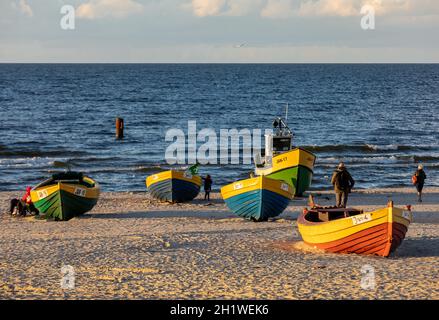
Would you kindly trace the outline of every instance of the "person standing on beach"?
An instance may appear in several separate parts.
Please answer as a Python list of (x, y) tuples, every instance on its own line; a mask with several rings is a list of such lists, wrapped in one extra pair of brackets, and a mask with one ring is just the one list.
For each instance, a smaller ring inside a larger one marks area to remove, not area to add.
[(336, 196), (336, 206), (346, 208), (348, 198), (348, 194), (350, 193), (355, 183), (355, 182), (350, 174), (347, 170), (343, 162), (341, 162), (336, 169), (333, 174), (331, 181), (333, 185)]
[(204, 182), (204, 187), (205, 195), (204, 199), (210, 201), (210, 197), (211, 187), (213, 182), (209, 174), (208, 176), (207, 174), (206, 178), (203, 178)]
[(422, 202), (422, 192), (426, 178), (427, 178), (425, 173), (423, 169), (423, 165), (421, 163), (418, 167), (418, 169), (415, 173), (412, 178), (412, 181), (416, 188), (418, 195), (418, 202)]

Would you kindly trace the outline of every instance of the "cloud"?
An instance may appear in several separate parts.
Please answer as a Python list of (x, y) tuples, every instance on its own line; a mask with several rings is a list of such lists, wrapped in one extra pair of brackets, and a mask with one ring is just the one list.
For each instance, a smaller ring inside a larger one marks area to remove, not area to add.
[(266, 3), (265, 7), (263, 7), (260, 13), (261, 16), (267, 18), (288, 18), (294, 15), (295, 13), (293, 7), (292, 1), (288, 0), (268, 0)]
[(344, 17), (361, 15), (361, 9), (365, 6), (373, 7), (378, 15), (419, 15), (435, 13), (439, 14), (439, 1), (435, 0), (302, 0), (299, 8), (296, 13), (300, 16), (339, 16)]
[(298, 15), (303, 16), (355, 16), (360, 14), (361, 9), (363, 1), (343, 0), (321, 0), (317, 1), (306, 1), (301, 3), (300, 7), (297, 12)]
[(199, 17), (214, 16), (245, 16), (258, 9), (265, 0), (192, 0), (191, 4), (192, 10), (195, 15)]
[[(358, 16), (361, 14), (361, 9), (365, 6), (369, 6), (374, 8), (376, 13), (381, 15), (388, 14), (392, 14), (400, 12), (412, 12), (409, 8), (414, 0), (305, 0), (300, 2), (302, 3), (296, 13), (300, 16), (341, 16), (339, 17)], [(422, 0), (416, 0), (419, 2), (426, 1)]]
[(276, 18), (283, 19), (298, 16), (306, 17), (319, 16), (337, 16), (342, 17), (357, 16), (361, 15), (361, 8), (366, 5), (373, 7), (378, 15), (399, 15), (403, 14), (412, 15), (418, 15), (439, 14), (439, 0), (252, 0), (192, 0), (192, 9), (194, 14), (199, 17), (214, 16), (243, 16), (255, 12), (262, 17), (267, 18)]
[(14, 9), (18, 9), (21, 13), (29, 17), (33, 17), (33, 11), (31, 7), (26, 1), (27, 0), (19, 0), (17, 4), (17, 2), (12, 2), (12, 6)]
[(193, 11), (195, 15), (201, 17), (219, 15), (223, 10), (224, 9), (227, 2), (226, 0), (192, 0), (192, 5)]
[(247, 15), (253, 12), (258, 12), (260, 7), (266, 1), (264, 0), (232, 0), (234, 1), (229, 1), (227, 15), (232, 16), (240, 16)]
[(144, 8), (143, 5), (132, 0), (90, 0), (88, 3), (82, 4), (76, 9), (76, 15), (78, 18), (89, 19), (96, 19), (108, 17), (120, 18), (124, 18), (130, 15), (142, 13)]

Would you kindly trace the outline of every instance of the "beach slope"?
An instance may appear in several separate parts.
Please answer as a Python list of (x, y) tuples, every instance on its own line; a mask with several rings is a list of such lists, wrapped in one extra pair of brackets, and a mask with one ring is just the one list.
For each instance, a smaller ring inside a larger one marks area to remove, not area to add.
[[(298, 234), (295, 219), (306, 204), (306, 199), (295, 200), (280, 217), (270, 222), (260, 223), (249, 222), (235, 216), (225, 206), (218, 193), (214, 194), (210, 205), (199, 198), (188, 204), (169, 205), (157, 203), (145, 193), (103, 193), (96, 207), (90, 213), (66, 222), (50, 222), (26, 218), (13, 218), (6, 214), (9, 199), (18, 192), (0, 192), (0, 201), (2, 212), (0, 219), (0, 299), (7, 299), (188, 299), (439, 299), (438, 273), (439, 265), (439, 188), (427, 188), (423, 204), (417, 204), (413, 188), (361, 190), (351, 195), (350, 205), (361, 209), (370, 210), (385, 206), (389, 198), (395, 201), (395, 207), (413, 203), (414, 220), (402, 244), (390, 258), (328, 254), (306, 247)], [(335, 199), (331, 192), (313, 192), (318, 204), (331, 205)]]

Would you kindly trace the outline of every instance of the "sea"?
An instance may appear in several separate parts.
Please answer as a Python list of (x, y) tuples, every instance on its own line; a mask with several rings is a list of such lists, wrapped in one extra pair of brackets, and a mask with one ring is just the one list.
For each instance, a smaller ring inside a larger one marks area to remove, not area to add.
[[(99, 182), (103, 191), (146, 191), (145, 178), (154, 173), (171, 168), (188, 168), (186, 164), (170, 164), (166, 161), (165, 152), (172, 142), (166, 140), (166, 135), (172, 128), (188, 133), (188, 121), (196, 121), (197, 133), (206, 127), (220, 134), (220, 129), (270, 129), (275, 117), (284, 115), (288, 103), (288, 125), (294, 133), (294, 145), (303, 147), (317, 155), (311, 189), (330, 189), (330, 176), (340, 161), (344, 161), (360, 189), (410, 186), (412, 175), (420, 162), (424, 165), (427, 176), (426, 186), (439, 186), (439, 64), (0, 64), (0, 191), (22, 190), (27, 186), (33, 186), (57, 172), (66, 170), (66, 163), (73, 170), (84, 172)], [(251, 163), (201, 164), (199, 174), (212, 176), (215, 190), (228, 183), (248, 177), (255, 166)], [(115, 117), (123, 117), (125, 136), (121, 141), (115, 138)]]

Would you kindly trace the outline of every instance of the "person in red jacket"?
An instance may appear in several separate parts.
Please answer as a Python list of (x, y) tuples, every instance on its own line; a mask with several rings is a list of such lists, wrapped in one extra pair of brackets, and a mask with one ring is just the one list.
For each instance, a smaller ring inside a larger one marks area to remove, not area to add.
[(27, 187), (26, 190), (26, 192), (22, 198), (22, 201), (27, 204), (31, 204), (32, 203), (31, 196), (31, 187)]
[(20, 215), (24, 216), (28, 213), (33, 213), (36, 215), (40, 214), (39, 213), (38, 211), (35, 207), (32, 201), (31, 196), (31, 187), (27, 187), (26, 192), (21, 199), (22, 200), (16, 199), (17, 198), (11, 200), (10, 207), (10, 214), (13, 215)]

